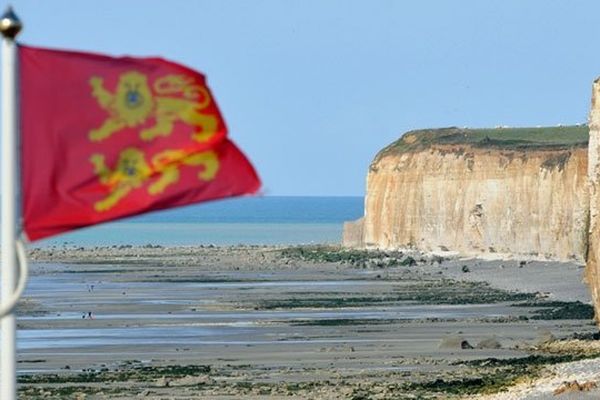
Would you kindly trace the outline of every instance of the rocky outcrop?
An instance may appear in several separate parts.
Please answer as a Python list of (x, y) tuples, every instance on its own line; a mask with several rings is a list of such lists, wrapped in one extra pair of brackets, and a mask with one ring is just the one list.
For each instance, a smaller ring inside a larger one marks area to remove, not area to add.
[(364, 220), (365, 219), (361, 218), (355, 221), (348, 221), (344, 223), (343, 230), (343, 236), (342, 241), (346, 247), (361, 247), (363, 243), (363, 230)]
[(426, 251), (454, 251), (464, 255), (478, 255), (493, 253), (498, 256), (524, 256), (557, 260), (584, 260), (587, 249), (589, 202), (587, 186), (587, 148), (588, 130), (586, 126), (573, 127), (469, 130), (453, 128), (409, 132), (377, 155), (368, 172), (364, 219), (345, 226), (344, 241), (345, 246), (387, 249), (414, 248)]

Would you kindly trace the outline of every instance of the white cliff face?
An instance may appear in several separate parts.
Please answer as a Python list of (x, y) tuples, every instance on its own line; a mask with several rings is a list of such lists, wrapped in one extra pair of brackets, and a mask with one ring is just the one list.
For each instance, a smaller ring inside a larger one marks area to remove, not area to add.
[(375, 160), (368, 173), (364, 220), (361, 227), (362, 246), (386, 249), (411, 247), (427, 251), (451, 250), (464, 255), (480, 255), (488, 253), (518, 255), (559, 260), (584, 260), (587, 247), (588, 213), (587, 168), (587, 149), (582, 146), (564, 149), (509, 150), (475, 147), (468, 145), (433, 145), (422, 150), (409, 152), (388, 152)]
[(589, 162), (588, 166), (590, 219), (589, 236), (588, 240), (589, 246), (588, 257), (586, 265), (586, 280), (589, 286), (593, 301), (596, 315), (596, 321), (600, 326), (600, 214), (600, 109), (600, 81), (596, 80), (593, 85), (592, 96), (592, 101), (589, 119), (589, 139), (588, 154)]

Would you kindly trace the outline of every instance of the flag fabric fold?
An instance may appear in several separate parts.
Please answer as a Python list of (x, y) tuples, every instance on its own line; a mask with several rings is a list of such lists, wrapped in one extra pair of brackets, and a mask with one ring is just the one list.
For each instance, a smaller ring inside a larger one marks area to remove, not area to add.
[(35, 240), (90, 225), (151, 211), (221, 198), (255, 193), (260, 187), (260, 181), (251, 163), (227, 136), (227, 127), (202, 74), (179, 64), (159, 58), (110, 57), (102, 55), (36, 48), (20, 45), (19, 50), (19, 78), (21, 149), (20, 153), (23, 226), (28, 239)]

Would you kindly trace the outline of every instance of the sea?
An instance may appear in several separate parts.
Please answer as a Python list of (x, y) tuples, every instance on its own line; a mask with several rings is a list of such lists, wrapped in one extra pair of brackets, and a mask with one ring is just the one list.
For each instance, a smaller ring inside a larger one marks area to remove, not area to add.
[(341, 242), (343, 223), (363, 216), (364, 198), (359, 196), (324, 197), (318, 196), (263, 196), (234, 198), (198, 204), (150, 213), (135, 217), (89, 227), (33, 243), (33, 247), (72, 246), (152, 245), (175, 246), (210, 245), (220, 246), (246, 244), (253, 245), (336, 244)]

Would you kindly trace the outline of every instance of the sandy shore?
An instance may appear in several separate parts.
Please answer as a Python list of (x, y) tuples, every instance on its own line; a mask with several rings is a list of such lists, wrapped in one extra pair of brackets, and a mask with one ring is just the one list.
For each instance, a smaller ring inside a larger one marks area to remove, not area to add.
[[(570, 398), (573, 388), (555, 397), (552, 392), (562, 385), (561, 375), (591, 383), (600, 378), (590, 371), (600, 370), (600, 348), (591, 337), (597, 330), (591, 319), (588, 294), (582, 280), (583, 267), (568, 263), (465, 260), (413, 253), (348, 252), (335, 248), (307, 247), (289, 248), (247, 246), (227, 247), (181, 247), (177, 248), (120, 246), (108, 248), (55, 248), (31, 250), (32, 278), (19, 313), (19, 358), (21, 398), (106, 398), (301, 399), (368, 399), (457, 398), (500, 394), (498, 398)], [(598, 395), (591, 385), (576, 395)]]

